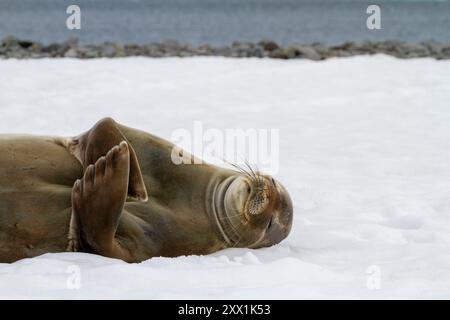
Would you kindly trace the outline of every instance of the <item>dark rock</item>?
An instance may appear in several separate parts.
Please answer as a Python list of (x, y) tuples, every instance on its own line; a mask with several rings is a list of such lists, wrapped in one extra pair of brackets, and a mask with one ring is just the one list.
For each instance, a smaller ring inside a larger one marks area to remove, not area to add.
[(293, 59), (297, 57), (300, 53), (296, 47), (292, 46), (283, 49), (285, 54), (288, 60), (289, 59)]
[(329, 51), (330, 51), (328, 47), (320, 43), (313, 43), (312, 45), (311, 43), (311, 48), (312, 48), (316, 51), (319, 56), (320, 54), (321, 59), (328, 57)]
[(351, 51), (355, 49), (355, 44), (352, 42), (346, 42), (340, 45), (334, 46), (333, 45), (330, 49), (334, 50), (343, 51)]
[[(71, 49), (74, 48), (76, 49), (78, 45), (78, 40), (75, 38), (69, 38), (68, 40), (62, 43), (53, 43), (42, 47), (41, 52), (48, 54), (52, 57), (65, 57), (67, 52)], [(77, 50), (72, 50), (68, 55), (68, 56), (73, 57), (73, 52)]]
[(265, 40), (261, 41), (257, 44), (263, 48), (263, 50), (271, 52), (279, 48), (279, 46), (276, 42), (268, 40)]
[(29, 55), (27, 51), (23, 50), (17, 50), (13, 51), (9, 51), (6, 53), (6, 57), (8, 58), (23, 59), (28, 57)]
[(322, 57), (313, 47), (304, 45), (293, 45), (286, 48), (280, 48), (273, 51), (269, 56), (273, 58), (286, 59), (293, 59), (297, 58), (315, 60), (321, 60)]
[(376, 49), (372, 43), (370, 42), (364, 42), (359, 45), (358, 45), (357, 49), (357, 53), (362, 54), (373, 54), (377, 53)]
[(76, 55), (80, 58), (90, 59), (93, 58), (97, 58), (101, 56), (99, 49), (95, 46), (89, 45), (85, 46), (83, 46), (78, 48), (78, 55)]
[(269, 57), (277, 59), (287, 59), (289, 58), (284, 49), (280, 48), (277, 49), (273, 51), (269, 54)]
[(74, 48), (70, 48), (66, 53), (65, 51), (64, 57), (69, 58), (77, 58), (78, 56), (77, 48), (73, 47)]
[(295, 49), (296, 57), (305, 59), (316, 60), (321, 60), (322, 56), (311, 46), (301, 45), (295, 45), (293, 48), (294, 51)]
[(444, 45), (446, 46), (442, 46), (441, 54), (440, 59), (450, 59), (450, 45)]
[(52, 44), (42, 47), (42, 52), (46, 53), (50, 53), (57, 52), (61, 45), (57, 43), (52, 43)]
[(403, 51), (401, 49), (404, 44), (404, 43), (400, 41), (389, 40), (387, 41), (376, 43), (375, 42), (374, 47), (377, 48), (377, 52), (380, 53), (390, 54), (399, 57), (404, 57)]
[(400, 50), (404, 56), (409, 58), (426, 57), (430, 55), (430, 53), (427, 47), (421, 44), (404, 44), (402, 48), (400, 48)]
[(124, 45), (124, 54), (127, 56), (138, 56), (142, 55), (142, 51), (140, 46), (135, 44)]
[[(150, 43), (152, 44), (143, 45), (140, 50), (136, 49), (133, 49), (141, 55), (151, 57), (161, 57), (163, 54), (160, 50), (159, 44), (157, 43)], [(125, 50), (125, 55), (129, 55), (127, 53), (127, 50)]]
[(210, 45), (206, 44), (199, 46), (195, 51), (196, 54), (203, 56), (208, 56), (213, 54), (213, 49)]
[(250, 56), (253, 57), (261, 58), (265, 56), (267, 56), (264, 49), (260, 47), (256, 47), (251, 51), (250, 52)]
[(18, 40), (17, 43), (21, 48), (27, 49), (33, 46), (34, 44), (34, 42), (26, 40)]
[(432, 55), (434, 57), (439, 57), (442, 55), (442, 51), (443, 45), (434, 41), (428, 41), (420, 43), (427, 48), (431, 56)]
[(219, 56), (227, 57), (231, 57), (232, 52), (230, 48), (228, 47), (220, 47), (215, 50), (215, 54), (217, 54)]
[(176, 56), (178, 55), (180, 51), (182, 46), (175, 40), (165, 40), (159, 45), (159, 49), (164, 55), (165, 56)]
[(100, 56), (105, 57), (111, 58), (114, 57), (121, 57), (125, 56), (125, 50), (123, 46), (119, 44), (107, 42), (100, 46), (99, 51)]

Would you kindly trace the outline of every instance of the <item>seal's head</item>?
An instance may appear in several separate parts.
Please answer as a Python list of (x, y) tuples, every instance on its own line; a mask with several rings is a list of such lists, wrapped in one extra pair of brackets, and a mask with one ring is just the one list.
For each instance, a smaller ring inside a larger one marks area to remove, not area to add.
[(230, 247), (243, 247), (256, 248), (267, 247), (278, 243), (287, 237), (291, 229), (293, 217), (293, 208), (291, 199), (285, 188), (278, 182), (270, 176), (257, 173), (253, 171), (249, 173), (238, 173), (227, 178), (220, 186), (216, 198), (216, 210), (217, 218), (221, 234)]

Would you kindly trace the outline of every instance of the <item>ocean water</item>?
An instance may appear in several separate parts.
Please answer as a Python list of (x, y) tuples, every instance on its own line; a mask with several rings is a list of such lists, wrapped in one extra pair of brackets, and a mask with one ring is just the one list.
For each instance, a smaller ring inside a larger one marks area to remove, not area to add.
[[(0, 0), (0, 38), (10, 35), (46, 43), (63, 41), (74, 36), (84, 43), (97, 43), (105, 41), (116, 41), (124, 43), (145, 43), (170, 39), (194, 45), (207, 43), (215, 45), (227, 45), (234, 41), (258, 41), (262, 39), (271, 39), (283, 44), (321, 42), (327, 44), (335, 44), (347, 41), (382, 40), (391, 39), (415, 42), (430, 40), (450, 43), (450, 1), (409, 1), (303, 0), (118, 0)], [(67, 30), (66, 25), (67, 14), (66, 9), (69, 4), (78, 4), (81, 9), (81, 30)], [(366, 10), (369, 4), (378, 4), (381, 8), (381, 30), (369, 30), (366, 26), (367, 15)]]

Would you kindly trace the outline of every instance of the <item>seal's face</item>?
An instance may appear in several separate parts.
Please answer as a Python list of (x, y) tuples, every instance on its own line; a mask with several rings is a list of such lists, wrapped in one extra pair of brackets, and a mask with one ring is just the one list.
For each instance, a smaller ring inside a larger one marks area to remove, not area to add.
[(287, 237), (291, 229), (293, 217), (293, 211), (292, 202), (289, 195), (284, 187), (279, 183), (269, 176), (254, 173), (252, 174), (238, 174), (230, 181), (225, 191), (222, 214), (219, 218), (224, 236), (231, 247), (242, 247), (257, 248), (270, 246), (278, 243), (282, 240)]

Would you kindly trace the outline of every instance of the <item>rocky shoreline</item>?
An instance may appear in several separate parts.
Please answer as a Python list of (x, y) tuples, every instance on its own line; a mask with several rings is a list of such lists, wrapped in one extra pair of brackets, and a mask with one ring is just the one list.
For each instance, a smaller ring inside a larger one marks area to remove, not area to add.
[(12, 37), (7, 37), (0, 42), (0, 58), (6, 59), (10, 58), (23, 59), (52, 58), (73, 58), (86, 59), (106, 57), (108, 58), (136, 56), (157, 57), (221, 56), (226, 57), (250, 57), (284, 59), (299, 59), (322, 60), (334, 57), (346, 57), (360, 55), (371, 55), (380, 53), (389, 55), (399, 58), (408, 58), (431, 57), (437, 59), (450, 59), (450, 44), (445, 44), (429, 41), (414, 44), (398, 41), (366, 42), (359, 43), (349, 42), (334, 46), (327, 46), (320, 43), (291, 45), (283, 47), (273, 41), (265, 40), (257, 43), (235, 42), (229, 46), (221, 47), (213, 47), (209, 45), (194, 47), (169, 40), (158, 43), (145, 44), (141, 45), (109, 42), (97, 45), (82, 45), (75, 39), (71, 39), (65, 42), (46, 45), (34, 41), (22, 40)]

